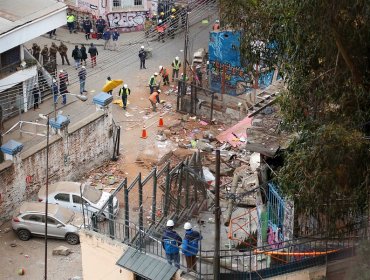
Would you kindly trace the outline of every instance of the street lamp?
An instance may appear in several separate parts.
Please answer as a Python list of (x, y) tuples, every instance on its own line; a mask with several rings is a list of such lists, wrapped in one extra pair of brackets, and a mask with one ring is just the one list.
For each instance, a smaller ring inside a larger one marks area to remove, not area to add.
[[(49, 177), (49, 173), (48, 169), (49, 165), (49, 133), (50, 119), (49, 115), (40, 115), (42, 114), (38, 115), (42, 118), (47, 120), (47, 131), (46, 135), (47, 139), (46, 154), (46, 184), (45, 197), (46, 195), (45, 204), (45, 241), (44, 260), (45, 264), (44, 265), (44, 280), (47, 280), (47, 242), (48, 238), (47, 235), (48, 231), (47, 227), (48, 223), (48, 195)], [(88, 100), (88, 97), (84, 95), (81, 95), (69, 93), (64, 93), (69, 95), (74, 96), (79, 100), (84, 102)], [(54, 102), (54, 119), (55, 123), (57, 121), (56, 110), (56, 106), (57, 102), (61, 95), (60, 94)]]
[(81, 101), (85, 102), (86, 101), (88, 100), (88, 97), (84, 95), (79, 94), (65, 93), (60, 95), (59, 95), (55, 101), (54, 99), (54, 120), (57, 121), (57, 113), (56, 115), (57, 107), (57, 103), (60, 97), (64, 95), (68, 95), (67, 94), (75, 97)]

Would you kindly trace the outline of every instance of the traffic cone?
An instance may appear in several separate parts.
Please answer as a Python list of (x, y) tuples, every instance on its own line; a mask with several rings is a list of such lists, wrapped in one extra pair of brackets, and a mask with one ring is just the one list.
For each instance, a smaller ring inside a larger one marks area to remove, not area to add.
[(146, 128), (144, 125), (142, 132), (141, 138), (146, 139), (147, 137), (147, 133)]
[(162, 115), (161, 117), (160, 115), (158, 127), (163, 127), (164, 123)]

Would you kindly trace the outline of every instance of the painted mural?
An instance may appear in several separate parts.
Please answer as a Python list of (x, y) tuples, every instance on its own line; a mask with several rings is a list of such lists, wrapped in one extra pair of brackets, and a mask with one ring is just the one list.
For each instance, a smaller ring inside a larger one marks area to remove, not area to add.
[(117, 28), (121, 30), (122, 32), (129, 31), (139, 31), (144, 29), (144, 25), (147, 12), (145, 11), (138, 11), (134, 12), (119, 12), (111, 13), (107, 14), (107, 18), (109, 26), (113, 28)]
[[(240, 32), (228, 31), (223, 31), (221, 32), (211, 32), (210, 37), (209, 48), (210, 86), (213, 91), (220, 92), (222, 91), (223, 72), (225, 69), (225, 94), (237, 96), (250, 92), (252, 89), (252, 77), (250, 72), (249, 74), (241, 64), (240, 45)], [(271, 71), (265, 71), (259, 74), (258, 83), (259, 88), (263, 89), (272, 83), (274, 72), (273, 70)]]

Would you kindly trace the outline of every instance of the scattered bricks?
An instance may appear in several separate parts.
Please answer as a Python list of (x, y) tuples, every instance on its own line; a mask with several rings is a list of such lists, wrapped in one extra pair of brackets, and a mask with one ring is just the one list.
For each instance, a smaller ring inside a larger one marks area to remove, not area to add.
[(60, 255), (67, 256), (71, 253), (70, 249), (64, 246), (60, 246), (54, 249), (53, 250), (52, 254), (55, 255)]

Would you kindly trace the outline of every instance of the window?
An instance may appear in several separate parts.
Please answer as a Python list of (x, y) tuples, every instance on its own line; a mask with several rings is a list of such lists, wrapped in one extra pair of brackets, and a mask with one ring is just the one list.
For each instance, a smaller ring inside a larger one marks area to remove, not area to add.
[(82, 200), (80, 196), (74, 195), (73, 196), (73, 203), (76, 203), (81, 204), (82, 202)]
[(142, 0), (134, 0), (134, 5), (136, 6), (141, 5), (139, 6), (143, 5)]
[(54, 197), (55, 199), (56, 200), (68, 202), (70, 201), (69, 194), (61, 193), (58, 194)]
[(121, 5), (121, 0), (113, 0), (113, 7), (120, 7)]
[(37, 215), (33, 214), (31, 215), (27, 215), (22, 218), (25, 220), (36, 222), (42, 223), (43, 221), (42, 222), (42, 217), (41, 215)]
[(57, 225), (58, 223), (56, 220), (50, 217), (47, 218), (48, 224), (54, 225)]

